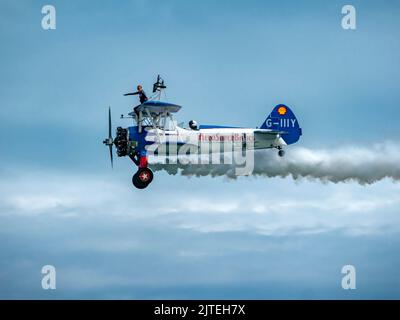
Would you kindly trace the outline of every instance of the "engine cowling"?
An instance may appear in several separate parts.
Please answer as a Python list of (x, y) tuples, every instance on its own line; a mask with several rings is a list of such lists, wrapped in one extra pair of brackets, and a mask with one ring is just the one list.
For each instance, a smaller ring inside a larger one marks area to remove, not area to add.
[(128, 152), (128, 146), (127, 129), (121, 128), (123, 127), (118, 127), (116, 133), (117, 134), (115, 139), (114, 140), (114, 146), (115, 144), (117, 150), (117, 154), (119, 157), (126, 156)]

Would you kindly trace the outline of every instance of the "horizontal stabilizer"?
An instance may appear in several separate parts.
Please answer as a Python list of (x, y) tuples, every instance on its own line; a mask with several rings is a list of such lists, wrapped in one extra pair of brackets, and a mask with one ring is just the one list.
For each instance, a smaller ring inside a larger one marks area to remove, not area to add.
[(283, 134), (287, 134), (287, 132), (285, 131), (281, 131), (269, 129), (257, 129), (253, 131), (255, 132), (253, 133), (264, 134), (274, 135)]

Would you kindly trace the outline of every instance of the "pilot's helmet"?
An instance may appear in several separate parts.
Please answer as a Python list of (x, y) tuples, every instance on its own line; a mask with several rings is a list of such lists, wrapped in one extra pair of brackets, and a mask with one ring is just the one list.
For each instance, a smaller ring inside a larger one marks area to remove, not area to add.
[(196, 121), (194, 120), (190, 120), (189, 122), (189, 126), (192, 130), (196, 130), (198, 129), (198, 125)]

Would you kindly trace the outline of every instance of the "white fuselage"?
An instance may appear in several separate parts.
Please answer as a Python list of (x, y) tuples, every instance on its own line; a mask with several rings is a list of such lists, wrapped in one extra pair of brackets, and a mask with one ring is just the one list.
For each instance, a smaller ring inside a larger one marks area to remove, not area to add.
[(279, 134), (270, 134), (260, 133), (258, 129), (248, 128), (209, 128), (194, 130), (177, 127), (173, 130), (165, 130), (150, 128), (146, 128), (146, 140), (155, 142), (154, 146), (176, 145), (178, 150), (182, 148), (188, 148), (197, 149), (197, 153), (204, 153), (223, 152), (232, 150), (232, 148), (249, 150), (270, 148), (283, 146), (285, 143)]

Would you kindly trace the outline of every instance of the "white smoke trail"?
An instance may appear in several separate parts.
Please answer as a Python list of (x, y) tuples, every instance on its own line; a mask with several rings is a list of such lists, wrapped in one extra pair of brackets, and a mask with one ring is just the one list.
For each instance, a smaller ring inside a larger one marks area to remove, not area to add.
[[(381, 144), (375, 144), (370, 147), (343, 147), (336, 149), (314, 149), (299, 147), (289, 147), (284, 158), (278, 157), (276, 150), (260, 150), (255, 152), (253, 175), (267, 177), (291, 177), (296, 180), (302, 178), (336, 183), (340, 182), (355, 181), (361, 184), (371, 184), (388, 177), (394, 181), (400, 180), (400, 144), (386, 142)], [(171, 174), (181, 174), (187, 176), (224, 176), (235, 179), (235, 166), (226, 164), (194, 164), (184, 165), (178, 162), (178, 164), (151, 164), (152, 170), (164, 170)]]

